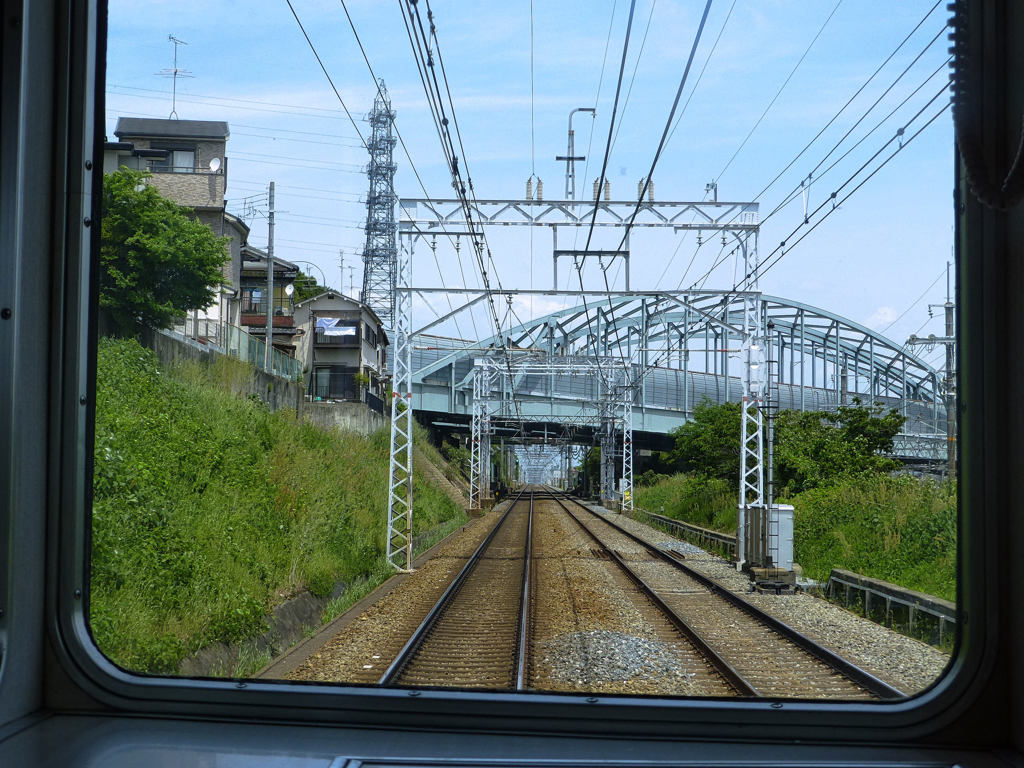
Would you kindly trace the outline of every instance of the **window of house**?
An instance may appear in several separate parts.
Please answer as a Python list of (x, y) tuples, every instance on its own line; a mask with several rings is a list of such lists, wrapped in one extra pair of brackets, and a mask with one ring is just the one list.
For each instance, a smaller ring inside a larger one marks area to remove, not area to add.
[(263, 300), (265, 295), (265, 290), (261, 288), (243, 288), (241, 292), (242, 302), (241, 312), (246, 313), (261, 313), (267, 311)]
[(150, 170), (158, 172), (191, 173), (195, 171), (195, 148), (177, 148), (153, 144), (152, 149), (169, 149), (167, 157), (151, 161)]

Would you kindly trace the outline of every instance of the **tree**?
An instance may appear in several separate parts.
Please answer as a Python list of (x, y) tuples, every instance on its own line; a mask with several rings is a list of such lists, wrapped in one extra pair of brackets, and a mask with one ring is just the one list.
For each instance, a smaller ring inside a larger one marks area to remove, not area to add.
[(893, 439), (906, 420), (902, 415), (878, 405), (866, 406), (856, 397), (851, 405), (841, 405), (835, 413), (783, 411), (776, 422), (775, 468), (776, 483), (783, 495), (792, 495), (807, 489), (832, 484), (848, 477), (889, 472), (899, 468), (901, 463), (882, 454), (892, 450)]
[(341, 295), (341, 291), (319, 284), (315, 277), (305, 273), (300, 270), (294, 281), (295, 291), (295, 301), (300, 302), (327, 292), (332, 291)]
[(734, 484), (738, 482), (740, 454), (740, 405), (736, 403), (715, 404), (705, 397), (695, 408), (692, 420), (673, 430), (670, 434), (676, 441), (675, 448), (667, 453), (667, 457), (678, 469), (724, 479)]
[[(800, 411), (783, 411), (776, 417), (774, 455), (775, 485), (782, 495), (791, 495), (810, 488), (831, 484), (850, 476), (888, 472), (898, 468), (900, 463), (884, 455), (892, 450), (893, 440), (905, 421), (903, 416), (878, 405), (867, 406), (855, 397), (852, 404), (840, 406), (835, 412)], [(676, 447), (662, 456), (674, 469), (722, 479), (737, 488), (740, 462), (740, 405), (736, 403), (716, 404), (705, 398), (695, 408), (692, 420), (672, 431)]]
[(166, 328), (176, 318), (191, 310), (205, 308), (215, 300), (217, 288), (222, 281), (221, 269), (228, 257), (225, 238), (215, 236), (210, 228), (188, 217), (188, 209), (160, 196), (156, 190), (145, 183), (148, 173), (122, 168), (104, 176), (103, 184), (99, 287), (101, 309), (108, 312), (121, 331), (129, 331), (140, 323), (151, 328)]

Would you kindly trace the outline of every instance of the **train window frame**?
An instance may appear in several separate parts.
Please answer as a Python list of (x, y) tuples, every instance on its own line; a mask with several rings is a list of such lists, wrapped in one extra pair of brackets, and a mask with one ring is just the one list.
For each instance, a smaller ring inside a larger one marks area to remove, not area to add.
[(958, 431), (962, 438), (958, 586), (963, 622), (950, 668), (929, 690), (904, 700), (878, 703), (636, 698), (579, 695), (482, 693), (454, 690), (405, 690), (277, 681), (152, 677), (123, 671), (110, 662), (93, 643), (88, 626), (89, 471), (91, 459), (96, 330), (94, 307), (95, 281), (89, 270), (90, 255), (98, 250), (97, 202), (101, 175), (105, 13), (102, 0), (78, 3), (55, 0), (68, 57), (56, 79), (65, 89), (56, 95), (58, 120), (53, 135), (68, 151), (54, 154), (58, 175), (48, 194), (65, 202), (54, 230), (62, 233), (51, 257), (56, 270), (52, 317), (64, 319), (63, 334), (53, 341), (50, 391), (58, 394), (46, 432), (57, 489), (48, 502), (47, 702), (56, 709), (319, 724), (385, 726), (409, 728), (456, 727), (465, 730), (643, 737), (697, 737), (705, 739), (811, 740), (865, 743), (917, 740), (949, 728), (952, 739), (989, 685), (1003, 619), (996, 603), (997, 567), (1002, 567), (996, 537), (999, 511), (991, 512), (985, 490), (993, 484), (982, 462), (993, 440), (984, 433), (996, 407), (975, 393), (995, 363), (969, 342), (987, 320), (985, 298), (994, 281), (987, 277), (978, 205), (970, 199), (960, 166), (954, 169), (953, 185), (963, 210), (957, 219), (958, 327), (968, 350), (962, 357), (963, 407), (972, 418), (963, 418)]

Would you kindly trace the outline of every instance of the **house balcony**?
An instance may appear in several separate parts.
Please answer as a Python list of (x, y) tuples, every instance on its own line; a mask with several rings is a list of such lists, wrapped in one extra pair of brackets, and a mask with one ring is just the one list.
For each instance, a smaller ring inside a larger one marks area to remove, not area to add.
[[(266, 326), (266, 305), (261, 302), (246, 301), (241, 308), (241, 326)], [(273, 327), (293, 327), (294, 321), (290, 307), (276, 306), (273, 318)]]
[(314, 343), (316, 347), (333, 348), (359, 348), (361, 341), (357, 328), (355, 333), (342, 335), (337, 333), (330, 333), (336, 329), (315, 328)]

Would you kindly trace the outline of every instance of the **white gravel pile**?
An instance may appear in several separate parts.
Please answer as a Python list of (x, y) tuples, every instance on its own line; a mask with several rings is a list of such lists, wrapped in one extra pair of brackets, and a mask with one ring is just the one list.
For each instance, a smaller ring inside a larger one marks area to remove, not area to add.
[(668, 644), (608, 630), (593, 630), (564, 634), (544, 644), (545, 654), (544, 663), (549, 666), (553, 678), (582, 685), (593, 685), (639, 679), (658, 680), (674, 679), (684, 686), (695, 675), (683, 668), (679, 661), (678, 651)]

